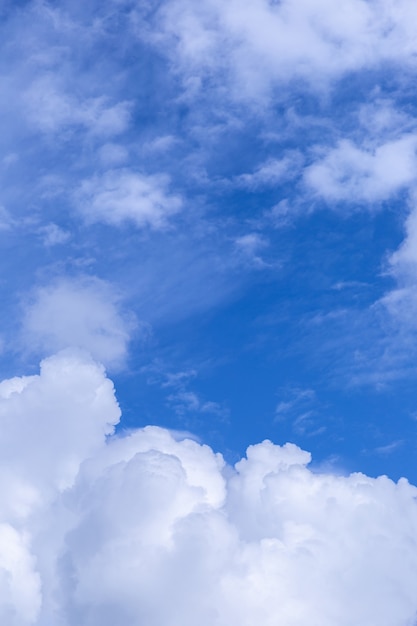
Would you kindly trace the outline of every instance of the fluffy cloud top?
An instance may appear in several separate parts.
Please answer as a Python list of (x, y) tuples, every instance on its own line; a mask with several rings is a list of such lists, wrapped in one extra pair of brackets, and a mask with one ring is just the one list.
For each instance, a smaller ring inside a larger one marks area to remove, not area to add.
[(105, 626), (146, 624), (150, 626), (219, 626), (265, 624), (341, 626), (412, 626), (417, 614), (415, 579), (417, 572), (417, 490), (403, 479), (397, 484), (385, 477), (374, 479), (361, 474), (342, 476), (309, 471), (310, 455), (291, 443), (281, 447), (268, 441), (249, 447), (246, 457), (231, 468), (207, 446), (152, 426), (121, 436), (110, 436), (120, 414), (112, 387), (101, 366), (79, 354), (66, 352), (50, 358), (42, 364), (40, 375), (3, 381), (0, 387), (0, 474), (3, 486), (0, 531), (0, 619), (10, 626)]

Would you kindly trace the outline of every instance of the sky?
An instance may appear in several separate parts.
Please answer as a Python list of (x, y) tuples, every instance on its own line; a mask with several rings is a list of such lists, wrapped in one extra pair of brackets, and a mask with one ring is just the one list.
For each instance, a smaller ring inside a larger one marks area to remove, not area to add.
[(417, 622), (417, 242), (417, 6), (413, 0), (147, 0), (0, 0), (0, 303), (0, 621), (11, 626), (223, 626), (374, 626), (416, 626)]

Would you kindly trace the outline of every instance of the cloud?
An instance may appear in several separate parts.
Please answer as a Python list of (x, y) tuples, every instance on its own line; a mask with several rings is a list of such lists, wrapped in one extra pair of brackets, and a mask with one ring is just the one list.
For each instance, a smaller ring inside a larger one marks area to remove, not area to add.
[(12, 526), (6, 523), (0, 523), (0, 566), (1, 574), (0, 583), (2, 590), (0, 598), (0, 617), (6, 624), (19, 625), (34, 624), (41, 605), (41, 585), (40, 578), (35, 569), (35, 560), (30, 553), (25, 536), (21, 534)]
[(42, 237), (44, 245), (48, 247), (52, 246), (59, 245), (66, 243), (70, 238), (70, 232), (66, 231), (54, 223), (50, 223), (46, 225), (39, 228), (39, 233)]
[(327, 202), (343, 202), (351, 204), (381, 202), (388, 199), (402, 189), (407, 189), (416, 179), (417, 155), (416, 157), (417, 139), (416, 134), (407, 134), (402, 137), (379, 145), (373, 148), (359, 147), (349, 140), (343, 140), (334, 148), (328, 150), (324, 156), (305, 169), (304, 176), (305, 183)]
[(236, 253), (240, 260), (256, 268), (264, 268), (269, 267), (268, 263), (264, 261), (260, 255), (260, 252), (269, 246), (269, 241), (262, 235), (256, 232), (252, 232), (236, 238), (235, 242), (235, 247)]
[(99, 137), (112, 137), (125, 131), (130, 123), (130, 102), (118, 102), (114, 104), (109, 104), (105, 97), (83, 98), (77, 97), (72, 93), (67, 93), (59, 84), (58, 76), (52, 74), (46, 74), (34, 80), (23, 96), (23, 100), (27, 119), (33, 127), (43, 132), (56, 134), (74, 128), (80, 127)]
[(30, 300), (25, 307), (21, 340), (25, 351), (37, 352), (45, 355), (70, 346), (88, 351), (95, 358), (109, 366), (121, 366), (127, 355), (127, 346), (134, 326), (132, 317), (122, 316), (119, 299), (108, 283), (96, 279), (82, 278), (77, 280), (61, 279), (47, 286), (35, 289)]
[(141, 368), (141, 373), (147, 376), (146, 382), (150, 385), (159, 385), (162, 391), (169, 390), (170, 393), (166, 396), (166, 404), (179, 416), (186, 419), (189, 424), (189, 417), (199, 414), (207, 414), (221, 418), (227, 418), (229, 414), (229, 410), (217, 402), (205, 399), (198, 393), (190, 388), (192, 381), (198, 376), (198, 372), (194, 369), (173, 372), (166, 369), (161, 361), (153, 361), (155, 362)]
[(120, 226), (126, 222), (131, 222), (139, 228), (147, 228), (160, 229), (167, 226), (170, 218), (182, 209), (182, 199), (178, 196), (170, 195), (167, 190), (169, 179), (161, 175), (145, 175), (126, 169), (108, 171), (103, 176), (96, 176), (83, 182), (77, 195), (77, 203), (80, 210), (88, 222), (102, 222), (115, 226)]
[(302, 157), (299, 152), (295, 152), (278, 159), (270, 159), (262, 164), (252, 173), (239, 175), (236, 180), (237, 184), (249, 190), (254, 191), (264, 187), (273, 187), (277, 186), (283, 182), (290, 180), (296, 176), (302, 164)]
[(278, 403), (275, 410), (275, 421), (279, 422), (286, 421), (291, 423), (293, 432), (297, 435), (310, 436), (316, 436), (321, 434), (326, 431), (327, 427), (323, 425), (319, 409), (321, 408), (314, 390), (310, 389), (290, 388), (280, 390), (280, 394), (283, 398)]
[(11, 229), (15, 224), (15, 222), (5, 207), (4, 207), (0, 205), (0, 232), (3, 231), (7, 231)]
[[(38, 568), (48, 554), (33, 554), (33, 541), (36, 527), (42, 534), (47, 509), (56, 498), (73, 484), (82, 460), (92, 454), (104, 443), (106, 436), (112, 433), (120, 415), (112, 384), (105, 376), (103, 367), (83, 356), (68, 352), (51, 357), (42, 363), (39, 375), (6, 380), (0, 383), (0, 485), (2, 496), (0, 506), (1, 515), (0, 532), (0, 620), (13, 626), (38, 625), (42, 601), (42, 577)], [(51, 526), (51, 538), (55, 532)]]
[(267, 441), (249, 447), (246, 456), (232, 468), (207, 446), (157, 427), (147, 427), (116, 436), (112, 434), (120, 415), (113, 388), (102, 367), (78, 352), (62, 352), (42, 362), (40, 375), (6, 380), (0, 383), (0, 478), (2, 486), (0, 537), (0, 618), (11, 626), (80, 626), (111, 626), (115, 623), (173, 626), (252, 624), (303, 626), (310, 624), (356, 626), (410, 626), (417, 617), (417, 604), (414, 581), (417, 574), (417, 489), (402, 478), (397, 484), (385, 477), (374, 479), (361, 474), (343, 476), (309, 471), (310, 454), (291, 444), (279, 446)]
[(331, 0), (282, 2), (267, 2), (252, 0), (243, 5), (237, 0), (225, 3), (220, 0), (206, 0), (197, 4), (189, 0), (173, 0), (165, 3), (159, 13), (160, 36), (155, 40), (161, 45), (161, 35), (166, 37), (165, 46), (171, 50), (176, 45), (177, 53), (176, 60), (178, 68), (189, 81), (193, 77), (200, 82), (200, 89), (208, 82), (212, 85), (223, 81), (226, 76), (230, 83), (230, 90), (236, 99), (264, 97), (273, 86), (288, 82), (294, 85), (301, 80), (314, 90), (325, 88), (332, 81), (352, 72), (369, 69), (378, 69), (382, 63), (400, 63), (403, 70), (414, 67), (416, 50), (415, 6), (408, 0), (402, 0), (394, 5), (386, 0), (371, 3), (364, 0), (343, 0), (336, 5)]
[(184, 417), (187, 413), (194, 414), (207, 414), (224, 418), (228, 418), (228, 410), (223, 407), (217, 402), (204, 400), (196, 392), (187, 390), (181, 390), (171, 394), (167, 398), (168, 402), (179, 416)]
[(417, 208), (416, 197), (414, 193), (410, 199), (411, 209), (405, 223), (405, 237), (398, 250), (393, 253), (389, 260), (392, 271), (398, 278), (402, 277), (413, 281), (417, 279)]
[(390, 336), (389, 340), (392, 345), (390, 352), (397, 355), (403, 353), (403, 360), (413, 358), (417, 350), (417, 220), (416, 195), (413, 191), (409, 200), (411, 209), (405, 223), (405, 236), (398, 249), (389, 256), (385, 271), (395, 280), (395, 285), (389, 290), (377, 301), (374, 308), (384, 315)]
[(102, 163), (106, 166), (115, 166), (123, 164), (127, 161), (129, 156), (127, 148), (122, 145), (113, 143), (106, 143), (100, 148), (99, 152), (99, 156)]

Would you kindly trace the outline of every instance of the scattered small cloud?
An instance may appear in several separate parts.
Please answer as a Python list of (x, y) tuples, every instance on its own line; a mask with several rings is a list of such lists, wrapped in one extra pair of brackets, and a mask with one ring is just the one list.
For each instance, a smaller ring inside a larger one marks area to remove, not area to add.
[(265, 268), (269, 266), (267, 262), (260, 256), (260, 252), (264, 249), (268, 247), (269, 243), (267, 239), (262, 235), (256, 232), (251, 232), (236, 238), (235, 241), (235, 247), (237, 255), (245, 262), (256, 268)]
[(417, 155), (417, 134), (408, 134), (398, 139), (370, 148), (363, 146), (357, 146), (349, 140), (340, 141), (335, 148), (328, 150), (311, 165), (306, 168), (304, 174), (304, 180), (307, 186), (313, 190), (328, 203), (341, 202), (346, 202), (352, 205), (366, 203), (371, 204), (387, 200), (402, 189), (406, 189), (416, 181)]
[(404, 440), (395, 440), (391, 442), (391, 443), (380, 446), (379, 445), (376, 449), (375, 447), (375, 452), (380, 455), (389, 455), (396, 451), (397, 450), (404, 444)]
[(299, 411), (301, 406), (303, 407), (316, 401), (316, 392), (312, 389), (303, 389), (295, 387), (296, 388), (281, 389), (278, 395), (283, 395), (287, 398), (284, 400), (280, 400), (277, 405), (275, 411), (276, 420), (285, 419), (295, 410)]
[(280, 396), (285, 397), (277, 405), (275, 411), (275, 422), (287, 421), (290, 422), (293, 430), (296, 435), (314, 436), (321, 434), (327, 430), (326, 426), (322, 422), (319, 409), (322, 408), (313, 389), (305, 389), (294, 387), (280, 389)]
[(194, 369), (190, 369), (174, 372), (167, 369), (162, 362), (155, 361), (149, 365), (141, 368), (141, 373), (146, 374), (148, 384), (157, 385), (163, 390), (167, 390), (166, 403), (176, 414), (182, 418), (200, 414), (207, 414), (225, 419), (229, 416), (229, 412), (227, 408), (216, 402), (204, 399), (201, 394), (190, 388), (192, 381), (196, 380), (198, 376), (198, 372)]
[(300, 171), (303, 163), (303, 156), (298, 152), (294, 151), (280, 159), (270, 159), (261, 165), (252, 173), (239, 175), (235, 180), (236, 184), (251, 191), (256, 191), (265, 187), (274, 187), (296, 177)]
[(16, 223), (15, 221), (5, 207), (0, 205), (0, 231), (7, 231), (11, 229)]
[(296, 208), (292, 207), (288, 199), (283, 199), (276, 204), (270, 209), (265, 212), (264, 216), (273, 227), (279, 229), (287, 226), (291, 224), (298, 212)]
[(194, 391), (178, 391), (178, 392), (171, 394), (166, 398), (168, 402), (179, 416), (183, 416), (193, 414), (207, 414), (223, 418), (228, 417), (229, 411), (216, 402), (204, 400), (201, 396)]
[(136, 323), (133, 316), (122, 311), (120, 299), (109, 284), (97, 279), (82, 277), (78, 279), (60, 279), (50, 285), (35, 289), (25, 304), (21, 340), (22, 349), (26, 352), (36, 352), (46, 355), (68, 347), (86, 350), (95, 358), (108, 366), (119, 367), (123, 364), (127, 356), (127, 347)]
[(114, 226), (120, 226), (125, 223), (132, 223), (139, 228), (145, 228), (162, 229), (168, 227), (170, 218), (180, 212), (183, 206), (183, 202), (180, 196), (170, 194), (168, 190), (169, 178), (162, 175), (144, 175), (128, 169), (120, 169), (118, 170), (111, 170), (100, 176), (96, 176), (83, 182), (76, 194), (76, 202), (77, 206), (87, 222), (101, 222)]
[(56, 74), (46, 74), (35, 79), (27, 89), (23, 97), (23, 101), (26, 109), (26, 116), (30, 125), (42, 132), (52, 134), (63, 133), (62, 138), (68, 132), (81, 126), (88, 132), (99, 137), (111, 137), (126, 131), (130, 121), (130, 115), (131, 103), (126, 101), (110, 104), (103, 96), (83, 99), (75, 96), (73, 92), (68, 94), (60, 84)]
[(70, 233), (54, 223), (50, 223), (46, 225), (41, 227), (38, 231), (42, 238), (44, 245), (47, 247), (58, 245), (61, 245), (67, 242), (71, 237)]

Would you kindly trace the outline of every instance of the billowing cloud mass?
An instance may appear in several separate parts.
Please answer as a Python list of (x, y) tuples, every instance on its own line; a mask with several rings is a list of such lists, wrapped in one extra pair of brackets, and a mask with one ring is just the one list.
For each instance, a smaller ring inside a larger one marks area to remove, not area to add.
[(146, 624), (150, 626), (219, 626), (265, 624), (341, 626), (412, 626), (417, 614), (415, 579), (417, 575), (417, 489), (402, 478), (397, 484), (385, 477), (374, 479), (361, 474), (342, 476), (310, 471), (310, 455), (291, 443), (281, 447), (268, 441), (248, 447), (247, 455), (232, 468), (207, 446), (154, 426), (114, 435), (120, 415), (112, 384), (101, 366), (80, 353), (66, 351), (43, 361), (39, 375), (5, 380), (0, 385), (0, 475), (2, 486), (0, 537), (0, 619), (10, 626), (105, 626)]

